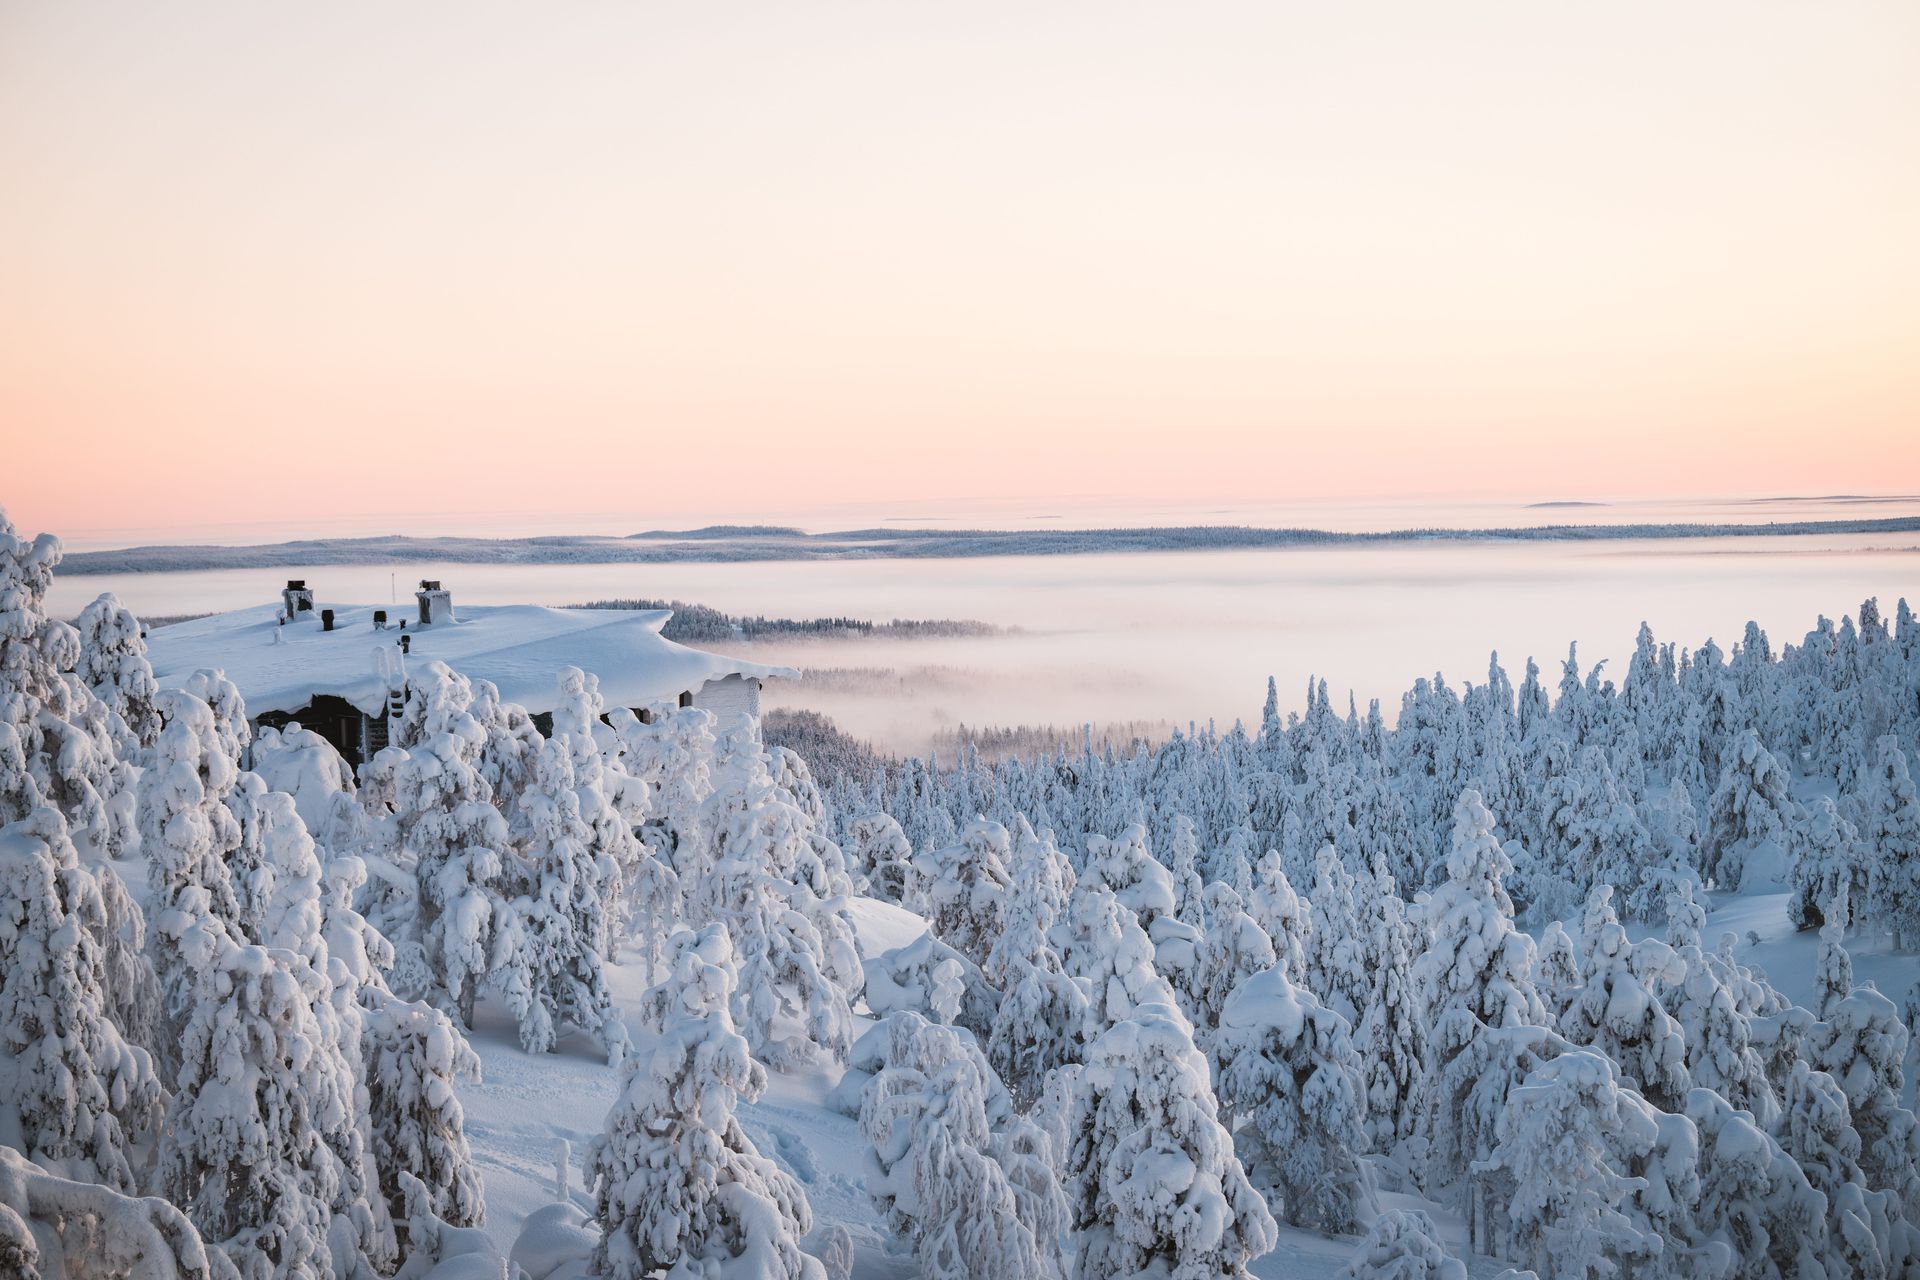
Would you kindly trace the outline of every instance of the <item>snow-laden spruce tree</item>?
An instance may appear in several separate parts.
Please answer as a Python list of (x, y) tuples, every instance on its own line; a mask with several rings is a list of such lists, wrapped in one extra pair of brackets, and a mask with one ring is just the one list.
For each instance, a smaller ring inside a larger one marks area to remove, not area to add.
[(236, 757), (228, 752), (211, 706), (182, 690), (161, 693), (158, 703), (165, 727), (149, 753), (139, 782), (138, 805), (142, 850), (147, 859), (154, 907), (163, 909), (189, 888), (205, 889), (210, 907), (224, 920), (237, 923), (242, 915), (227, 865), (242, 839), (240, 824), (226, 802), (240, 778)]
[[(1088, 1030), (1089, 1000), (1083, 987), (1067, 974), (1051, 940), (1057, 915), (1068, 903), (1072, 873), (1053, 843), (1050, 831), (1037, 836), (1023, 817), (1016, 821), (1013, 885), (1006, 927), (988, 955), (989, 976), (1003, 990), (988, 1041), (988, 1059), (1020, 1106), (1027, 1106), (1037, 1097), (1049, 1072), (1067, 1062), (1077, 1061)], [(958, 959), (947, 962), (959, 969)]]
[(1540, 797), (1541, 843), (1531, 849), (1518, 877), (1525, 906), (1533, 918), (1560, 918), (1580, 902), (1591, 884), (1610, 875), (1631, 880), (1623, 889), (1637, 887), (1639, 868), (1649, 861), (1649, 840), (1629, 804), (1622, 800), (1605, 750), (1591, 745), (1569, 755), (1570, 743), (1557, 741), (1548, 748), (1549, 775)]
[(929, 852), (925, 859), (929, 922), (935, 933), (977, 964), (984, 965), (993, 944), (1005, 927), (1012, 881), (1008, 865), (1012, 839), (1003, 825), (982, 818), (967, 823), (954, 842)]
[(1697, 806), (1686, 786), (1674, 783), (1652, 803), (1647, 820), (1647, 827), (1652, 843), (1652, 865), (1643, 872), (1637, 900), (1630, 904), (1636, 917), (1648, 920), (1658, 918), (1658, 912), (1664, 907), (1676, 880), (1697, 885), (1700, 841)]
[(1245, 903), (1252, 893), (1255, 837), (1251, 823), (1243, 821), (1229, 833), (1227, 841), (1211, 858), (1206, 878), (1208, 882), (1223, 882), (1232, 887)]
[[(1847, 901), (1859, 908), (1870, 901), (1869, 881), (1875, 854), (1863, 845), (1854, 826), (1839, 814), (1830, 797), (1816, 796), (1796, 812), (1788, 832), (1791, 895), (1788, 906), (1788, 918), (1797, 930), (1820, 928), (1825, 922), (1825, 910), (1845, 893)], [(1843, 928), (1854, 924), (1853, 911), (1838, 922)]]
[(1542, 932), (1536, 947), (1532, 976), (1534, 985), (1554, 1025), (1565, 1015), (1582, 983), (1580, 956), (1572, 938), (1561, 921), (1555, 920), (1548, 923)]
[(958, 967), (961, 1006), (953, 1021), (985, 1041), (993, 1027), (1002, 995), (968, 959), (925, 930), (907, 944), (886, 950), (866, 962), (864, 997), (869, 1013), (879, 1019), (898, 1009), (932, 1014), (936, 990), (946, 985), (945, 979), (935, 979), (936, 972)]
[(269, 791), (288, 793), (315, 840), (331, 853), (358, 853), (361, 838), (355, 774), (325, 737), (291, 722), (282, 728), (261, 727), (255, 731), (250, 752), (251, 770), (260, 776)]
[[(770, 763), (752, 719), (742, 713), (724, 726), (714, 725), (707, 753), (709, 784), (705, 798), (699, 805), (691, 828), (680, 833), (671, 858), (689, 909), (695, 909), (714, 868), (727, 857), (732, 829), (743, 815), (768, 795), (776, 795)], [(804, 823), (804, 816), (795, 813), (796, 828)]]
[(1908, 1033), (1893, 1002), (1872, 987), (1859, 987), (1831, 1003), (1809, 1033), (1806, 1049), (1809, 1063), (1829, 1075), (1847, 1096), (1851, 1122), (1861, 1141), (1859, 1159), (1868, 1187), (1891, 1192), (1910, 1211), (1920, 1203), (1920, 1121), (1903, 1103)]
[(1313, 930), (1311, 910), (1294, 890), (1284, 869), (1284, 858), (1276, 851), (1270, 851), (1260, 859), (1255, 871), (1253, 888), (1248, 900), (1248, 912), (1268, 935), (1280, 962), (1286, 966), (1290, 980), (1297, 984), (1306, 983)]
[[(618, 740), (599, 720), (607, 709), (595, 676), (569, 666), (558, 674), (559, 697), (553, 712), (552, 737), (569, 755), (577, 808), (586, 829), (585, 845), (606, 922), (595, 948), (610, 958), (622, 937), (638, 943), (648, 974), (658, 959), (660, 945), (674, 928), (682, 893), (674, 872), (635, 832), (648, 820), (653, 788), (630, 773), (618, 751), (606, 749)], [(537, 774), (537, 744), (527, 752), (529, 783)]]
[(1020, 1106), (1030, 1105), (1042, 1089), (1049, 1073), (1058, 1067), (1079, 1060), (1088, 1030), (1091, 1008), (1086, 989), (1063, 971), (1050, 947), (1044, 947), (1014, 966), (1018, 975), (1007, 988), (995, 1014), (988, 1043), (988, 1059)]
[(1018, 979), (1017, 964), (1030, 959), (1042, 948), (1048, 946), (1049, 935), (1068, 905), (1076, 880), (1070, 866), (1055, 844), (1051, 830), (1036, 833), (1025, 817), (1016, 818), (1013, 830), (1009, 890), (1003, 927), (991, 945), (982, 968), (990, 980), (1003, 988)]
[(1170, 846), (1170, 873), (1175, 893), (1174, 914), (1191, 925), (1202, 928), (1205, 923), (1204, 910), (1201, 898), (1203, 884), (1199, 869), (1200, 848), (1198, 835), (1192, 819), (1182, 812), (1173, 816)]
[(1336, 1280), (1468, 1280), (1465, 1264), (1447, 1254), (1431, 1217), (1419, 1210), (1394, 1210), (1383, 1211), (1375, 1220), (1352, 1259), (1336, 1276)]
[(1057, 1274), (1057, 1240), (1040, 1242), (1018, 1213), (1010, 1183), (993, 1155), (987, 1108), (991, 1070), (966, 1033), (928, 1022), (910, 1011), (890, 1015), (887, 1037), (888, 1061), (864, 1086), (860, 1123), (872, 1147), (867, 1180), (870, 1193), (892, 1230), (911, 1244), (925, 1274), (964, 1280), (1037, 1280)]
[(1718, 965), (1696, 945), (1687, 944), (1676, 952), (1685, 977), (1667, 985), (1664, 999), (1685, 1040), (1687, 1071), (1696, 1089), (1703, 1087), (1756, 1118), (1762, 1127), (1770, 1127), (1778, 1114), (1778, 1103), (1762, 1056), (1753, 1043), (1752, 1015), (1740, 1008)]
[(721, 922), (738, 942), (739, 985), (734, 997), (734, 1015), (754, 1054), (777, 1070), (804, 1064), (824, 1055), (843, 1062), (852, 1038), (852, 1019), (846, 991), (834, 981), (828, 945), (809, 916), (793, 906), (796, 868), (809, 851), (806, 816), (776, 789), (767, 774), (765, 757), (753, 752), (742, 762), (743, 746), (727, 758), (735, 776), (717, 784), (701, 823), (708, 835), (707, 870), (688, 884), (688, 918)]
[(1148, 1004), (1177, 1003), (1173, 988), (1155, 969), (1153, 944), (1133, 917), (1102, 884), (1083, 879), (1070, 902), (1068, 919), (1056, 931), (1065, 972), (1082, 983), (1090, 1001), (1088, 1035), (1096, 1035), (1114, 1024), (1133, 1017), (1138, 1009)]
[(1070, 1125), (1070, 1142), (1064, 1162), (1076, 1237), (1074, 1276), (1237, 1277), (1247, 1275), (1247, 1263), (1271, 1250), (1278, 1236), (1272, 1217), (1234, 1153), (1232, 1139), (1218, 1119), (1206, 1061), (1195, 1047), (1185, 1017), (1170, 1003), (1145, 1005), (1090, 1044)]
[[(340, 1163), (339, 1185), (333, 1202), (334, 1230), (350, 1233), (331, 1245), (336, 1257), (362, 1258), (383, 1267), (396, 1255), (388, 1212), (378, 1193), (372, 1137), (357, 1091), (362, 1081), (364, 1020), (362, 997), (385, 998), (384, 987), (367, 963), (376, 947), (384, 952), (384, 941), (366, 937), (366, 925), (349, 906), (335, 905), (329, 921), (329, 894), (316, 848), (289, 794), (267, 791), (257, 775), (247, 773), (228, 800), (241, 816), (242, 850), (252, 863), (244, 876), (237, 875), (244, 926), (234, 928), (234, 939), (271, 948), (274, 959), (294, 972), (301, 989), (317, 993), (310, 1010), (318, 1035), (307, 1049), (313, 1074), (351, 1078), (356, 1094), (354, 1105), (341, 1115), (317, 1114), (314, 1121)], [(337, 964), (330, 952), (329, 933), (343, 936), (343, 954)]]
[(1205, 914), (1209, 924), (1196, 949), (1195, 976), (1195, 1039), (1203, 1050), (1210, 1053), (1221, 1011), (1239, 983), (1280, 963), (1267, 934), (1245, 910), (1239, 895), (1229, 885), (1217, 882), (1206, 887), (1204, 895)]
[(1621, 709), (1635, 728), (1651, 762), (1669, 766), (1677, 753), (1684, 707), (1671, 662), (1671, 646), (1657, 646), (1649, 624), (1643, 621), (1637, 635), (1635, 649), (1621, 693)]
[(884, 811), (876, 811), (851, 820), (847, 828), (848, 846), (857, 874), (864, 880), (866, 892), (875, 897), (913, 910), (923, 905), (920, 874), (914, 862), (913, 849), (898, 821)]
[(12, 724), (0, 724), (0, 820), (13, 821), (25, 816), (46, 802), (43, 792), (31, 774), (18, 731)]
[(618, 864), (593, 855), (594, 832), (581, 813), (573, 759), (564, 738), (541, 743), (532, 754), (529, 786), (520, 794), (519, 809), (529, 836), (519, 874), (524, 892), (511, 904), (518, 927), (518, 952), (512, 957), (514, 992), (509, 1001), (518, 1022), (523, 1047), (534, 1054), (553, 1050), (560, 1026), (570, 1023), (597, 1038), (615, 1065), (626, 1049), (627, 1035), (608, 991), (601, 958), (610, 947), (602, 874)]
[(531, 756), (543, 739), (529, 714), (520, 705), (502, 702), (497, 686), (483, 679), (470, 682), (471, 697), (466, 712), (479, 727), (483, 738), (474, 765), (512, 831), (519, 830), (518, 798), (531, 780)]
[(1498, 1146), (1476, 1170), (1481, 1176), (1502, 1176), (1510, 1189), (1506, 1248), (1508, 1257), (1561, 1280), (1604, 1280), (1619, 1273), (1621, 1261), (1658, 1258), (1663, 1242), (1630, 1212), (1632, 1197), (1646, 1182), (1626, 1172), (1619, 1148), (1648, 1150), (1657, 1138), (1656, 1111), (1633, 1092), (1621, 1086), (1611, 1060), (1596, 1052), (1575, 1050), (1546, 1063), (1510, 1094), (1500, 1125)]
[(800, 1184), (755, 1150), (735, 1116), (739, 1102), (756, 1100), (766, 1087), (766, 1075), (733, 1025), (730, 1009), (738, 980), (726, 927), (713, 923), (695, 934), (676, 936), (668, 981), (673, 993), (659, 1043), (650, 1056), (630, 1062), (624, 1085), (588, 1158), (595, 1189), (595, 1218), (603, 1235), (594, 1257), (594, 1274), (614, 1280), (650, 1280), (662, 1274), (718, 1280), (822, 1280), (825, 1271), (797, 1243), (811, 1227), (811, 1212)]
[(46, 615), (46, 595), (62, 551), (59, 539), (45, 532), (32, 540), (22, 537), (0, 509), (0, 824), (21, 819), (42, 803), (57, 807), (69, 822), (74, 841), (84, 853), (119, 857), (131, 838), (123, 795), (127, 774), (116, 757), (111, 711), (75, 672), (83, 654), (80, 636), (71, 626)]
[(1733, 1261), (1713, 1235), (1716, 1224), (1701, 1221), (1694, 1210), (1700, 1194), (1700, 1133), (1685, 1115), (1653, 1109), (1654, 1140), (1642, 1150), (1627, 1141), (1616, 1142), (1616, 1153), (1624, 1159), (1626, 1173), (1641, 1180), (1628, 1205), (1629, 1216), (1663, 1243), (1657, 1259), (1634, 1266), (1651, 1280), (1692, 1280), (1729, 1275)]
[(1350, 1234), (1372, 1207), (1372, 1186), (1360, 1158), (1369, 1148), (1361, 1067), (1345, 1019), (1290, 982), (1278, 965), (1241, 983), (1225, 1005), (1216, 1037), (1215, 1056), (1219, 1064), (1216, 1090), (1221, 1107), (1237, 1128), (1235, 1147), (1250, 1177), (1289, 1224), (1340, 1234)]
[(220, 668), (203, 668), (193, 673), (182, 686), (185, 692), (207, 704), (212, 714), (214, 729), (223, 753), (236, 761), (241, 760), (252, 741), (252, 728), (247, 716), (244, 700), (237, 685)]
[(1063, 1272), (1071, 1218), (1070, 1207), (1059, 1175), (1063, 1144), (1043, 1122), (1043, 1116), (1015, 1113), (998, 1124), (994, 1139), (994, 1156), (1006, 1177), (1014, 1200), (1016, 1216), (1029, 1228), (1044, 1258), (1052, 1262), (1056, 1275)]
[(1844, 999), (1854, 988), (1854, 976), (1851, 956), (1844, 944), (1845, 922), (1850, 914), (1848, 903), (1849, 889), (1843, 884), (1837, 896), (1827, 904), (1825, 923), (1821, 926), (1814, 981), (1813, 1014), (1823, 1020), (1834, 1005)]
[(1582, 970), (1581, 983), (1560, 1020), (1559, 1029), (1570, 1042), (1596, 1050), (1614, 1061), (1626, 1087), (1636, 1089), (1662, 1110), (1676, 1110), (1692, 1086), (1685, 1060), (1686, 1041), (1680, 1024), (1668, 1013), (1654, 987), (1662, 975), (1681, 976), (1675, 958), (1667, 945), (1652, 938), (1634, 945), (1612, 911), (1612, 887), (1597, 883), (1589, 896), (1588, 915), (1598, 915)]
[[(1469, 1147), (1470, 1132), (1463, 1125), (1458, 1090), (1500, 1077), (1489, 1075), (1490, 1054), (1514, 1064), (1533, 1041), (1522, 1036), (1513, 1046), (1488, 1044), (1490, 1034), (1514, 1027), (1545, 1027), (1549, 1014), (1532, 982), (1534, 949), (1531, 940), (1513, 926), (1512, 903), (1502, 884), (1512, 865), (1493, 833), (1493, 819), (1475, 791), (1467, 790), (1457, 804), (1444, 881), (1414, 911), (1427, 947), (1412, 966), (1415, 988), (1428, 1019), (1427, 1077), (1421, 1088), (1415, 1128), (1426, 1149), (1424, 1181), (1435, 1188), (1457, 1180), (1478, 1153)], [(1504, 1098), (1486, 1098), (1483, 1108), (1497, 1111)], [(1451, 1070), (1460, 1059), (1463, 1071)]]
[(304, 1280), (333, 1273), (356, 1276), (368, 1260), (352, 1256), (362, 1238), (358, 1225), (344, 1219), (336, 1226), (348, 1175), (329, 1138), (355, 1124), (355, 1072), (338, 1052), (328, 1052), (328, 1034), (313, 1012), (326, 998), (325, 982), (305, 963), (289, 963), (289, 954), (239, 942), (209, 909), (204, 888), (188, 888), (156, 921), (156, 931), (168, 936), (194, 975), (191, 1008), (182, 1031), (175, 1096), (159, 1149), (159, 1184), (168, 1198), (186, 1210), (209, 1244), (226, 1254), (246, 1280)]
[(1451, 847), (1446, 864), (1447, 879), (1418, 907), (1417, 920), (1428, 934), (1428, 946), (1414, 968), (1432, 1014), (1439, 1044), (1447, 1043), (1447, 1020), (1464, 1014), (1487, 1026), (1541, 1023), (1545, 1011), (1530, 982), (1533, 944), (1513, 927), (1512, 906), (1502, 884), (1512, 865), (1494, 835), (1492, 817), (1475, 791), (1464, 791), (1456, 808)]
[[(418, 913), (397, 943), (396, 991), (405, 997), (443, 1000), (470, 1027), (475, 1004), (496, 965), (497, 942), (514, 918), (502, 882), (502, 852), (511, 848), (507, 825), (478, 766), (487, 733), (471, 712), (473, 693), (467, 680), (436, 660), (417, 670), (409, 681), (408, 712), (412, 745), (393, 766), (394, 809), (400, 847), (413, 868)], [(401, 978), (407, 972), (427, 976), (425, 988)]]
[(1826, 1204), (1797, 1164), (1762, 1125), (1711, 1089), (1697, 1088), (1689, 1094), (1685, 1114), (1694, 1125), (1700, 1141), (1700, 1190), (1694, 1206), (1694, 1219), (1708, 1229), (1702, 1245), (1721, 1242), (1738, 1280), (1783, 1280), (1824, 1275), (1822, 1261), (1827, 1251)]
[(855, 890), (841, 847), (828, 835), (832, 820), (824, 798), (804, 758), (788, 747), (769, 748), (767, 758), (775, 793), (801, 814), (801, 838), (793, 859), (781, 867), (782, 878), (789, 884), (789, 901), (813, 926), (824, 948), (826, 974), (850, 1001), (857, 999), (864, 984), (864, 969), (849, 907)]
[(691, 869), (681, 861), (681, 846), (697, 844), (702, 807), (711, 796), (715, 748), (717, 744), (715, 716), (705, 709), (691, 707), (675, 709), (655, 708), (651, 720), (643, 721), (626, 708), (615, 708), (608, 713), (618, 759), (626, 774), (640, 784), (646, 793), (644, 836), (651, 850), (684, 878)]
[(1371, 918), (1361, 957), (1363, 971), (1369, 976), (1370, 988), (1353, 1040), (1362, 1065), (1367, 1126), (1372, 1150), (1388, 1152), (1413, 1133), (1413, 1096), (1425, 1073), (1426, 1043), (1425, 1014), (1419, 1003), (1412, 975), (1414, 932), (1384, 859), (1378, 859), (1370, 902)]
[(1323, 845), (1316, 856), (1314, 881), (1308, 896), (1312, 917), (1307, 978), (1305, 985), (1351, 1025), (1359, 1018), (1371, 985), (1362, 965), (1364, 934), (1356, 897), (1357, 881), (1332, 845)]
[(405, 1238), (405, 1194), (399, 1175), (404, 1172), (418, 1180), (436, 1217), (455, 1226), (476, 1226), (484, 1219), (483, 1187), (464, 1134), (464, 1114), (454, 1089), (458, 1078), (478, 1079), (480, 1062), (449, 1018), (431, 1005), (388, 998), (375, 1001), (367, 1014), (364, 1036), (364, 1078), (374, 1161), (389, 1211)]
[(1796, 1063), (1783, 1091), (1782, 1117), (1776, 1133), (1783, 1150), (1797, 1163), (1814, 1190), (1825, 1198), (1828, 1247), (1823, 1261), (1827, 1274), (1857, 1277), (1887, 1277), (1910, 1274), (1905, 1268), (1910, 1233), (1898, 1215), (1898, 1203), (1886, 1192), (1870, 1189), (1859, 1160), (1863, 1143), (1851, 1120), (1846, 1094), (1831, 1076), (1802, 1062)]
[(259, 774), (242, 771), (224, 801), (238, 826), (239, 840), (225, 856), (227, 879), (234, 893), (236, 908), (230, 922), (243, 940), (264, 944), (267, 914), (279, 877), (269, 863), (271, 856), (288, 857), (285, 847), (290, 840), (306, 841), (308, 856), (312, 855), (310, 834), (300, 821), (290, 796), (272, 794)]
[(65, 1176), (127, 1192), (135, 1191), (138, 1150), (159, 1121), (162, 1090), (148, 1053), (127, 1041), (109, 1015), (105, 985), (109, 975), (100, 934), (108, 922), (97, 874), (80, 864), (60, 812), (44, 807), (0, 830), (0, 1091), (13, 1122), (8, 1139), (39, 1164)]
[(1680, 876), (1670, 882), (1664, 897), (1666, 928), (1666, 940), (1669, 946), (1677, 951), (1689, 946), (1697, 948), (1702, 946), (1706, 920), (1706, 910), (1696, 899), (1697, 879), (1692, 876)]
[(1920, 946), (1920, 792), (1910, 775), (1908, 758), (1893, 734), (1878, 738), (1874, 768), (1860, 803), (1860, 835), (1871, 852), (1868, 910), (1873, 926), (1890, 933), (1897, 947), (1910, 951)]
[(1444, 880), (1414, 911), (1428, 948), (1413, 963), (1413, 985), (1427, 1017), (1427, 1074), (1415, 1092), (1415, 1175), (1431, 1195), (1460, 1187), (1474, 1160), (1489, 1157), (1509, 1092), (1566, 1043), (1547, 1029), (1548, 1010), (1532, 985), (1533, 941), (1513, 927), (1513, 906), (1500, 882), (1512, 865), (1493, 834), (1494, 820), (1475, 792), (1460, 793)]
[(1112, 841), (1095, 835), (1089, 837), (1086, 877), (1104, 884), (1120, 904), (1132, 912), (1142, 928), (1151, 935), (1153, 924), (1159, 917), (1173, 915), (1176, 901), (1171, 874), (1150, 852), (1146, 827), (1134, 822)]
[(124, 730), (119, 742), (121, 756), (129, 757), (155, 741), (161, 725), (156, 699), (159, 692), (148, 657), (140, 623), (110, 592), (99, 596), (83, 610), (76, 624), (80, 637), (80, 656), (75, 673), (114, 714), (117, 728)]
[(1702, 878), (1711, 886), (1737, 890), (1747, 858), (1757, 844), (1787, 841), (1796, 808), (1791, 795), (1791, 781), (1783, 765), (1765, 749), (1752, 729), (1741, 730), (1729, 750), (1708, 806), (1708, 830), (1700, 851)]
[(245, 775), (259, 790), (249, 789), (249, 820), (256, 829), (256, 860), (243, 890), (249, 927), (246, 936), (262, 945), (288, 951), (326, 977), (332, 961), (325, 934), (327, 904), (318, 849), (289, 794), (265, 790), (265, 783), (254, 774)]
[(1613, 887), (1617, 896), (1615, 905), (1636, 920), (1647, 921), (1657, 918), (1667, 882), (1683, 869), (1649, 832), (1633, 802), (1617, 791), (1607, 794), (1604, 815), (1592, 838), (1594, 842), (1590, 852), (1588, 888), (1602, 883)]
[(188, 1217), (165, 1199), (124, 1195), (103, 1184), (57, 1177), (9, 1147), (0, 1144), (0, 1273), (14, 1280), (238, 1280), (238, 1272), (220, 1251), (209, 1249)]
[[(242, 919), (240, 903), (229, 874), (227, 858), (241, 847), (242, 828), (226, 801), (240, 777), (234, 759), (228, 755), (212, 711), (205, 702), (184, 691), (166, 691), (159, 700), (165, 727), (149, 754), (138, 784), (140, 841), (148, 863), (150, 919), (188, 902), (238, 929)], [(158, 986), (160, 1024), (153, 1044), (168, 1079), (172, 1077), (181, 1028), (190, 1014), (197, 973), (194, 961), (178, 949), (179, 932), (155, 928), (146, 935)]]

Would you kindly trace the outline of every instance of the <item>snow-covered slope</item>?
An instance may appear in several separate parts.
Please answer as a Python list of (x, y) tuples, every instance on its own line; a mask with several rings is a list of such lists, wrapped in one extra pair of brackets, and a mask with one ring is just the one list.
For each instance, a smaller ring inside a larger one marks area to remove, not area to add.
[[(557, 700), (555, 671), (570, 665), (595, 673), (610, 706), (645, 707), (730, 675), (797, 678), (797, 671), (707, 653), (665, 639), (660, 633), (671, 611), (557, 609), (527, 605), (462, 607), (457, 621), (399, 630), (374, 628), (375, 605), (321, 605), (280, 626), (281, 605), (269, 604), (175, 624), (150, 633), (149, 658), (162, 688), (183, 684), (197, 669), (220, 668), (239, 688), (251, 713), (299, 710), (321, 693), (341, 697), (370, 715), (380, 710), (389, 690), (375, 651), (392, 651), (403, 633), (410, 640), (409, 662), (443, 661), (471, 679), (493, 682), (503, 699), (536, 714), (553, 710)], [(336, 618), (332, 631), (323, 630), (318, 609), (331, 607)], [(395, 621), (404, 613), (389, 605)]]

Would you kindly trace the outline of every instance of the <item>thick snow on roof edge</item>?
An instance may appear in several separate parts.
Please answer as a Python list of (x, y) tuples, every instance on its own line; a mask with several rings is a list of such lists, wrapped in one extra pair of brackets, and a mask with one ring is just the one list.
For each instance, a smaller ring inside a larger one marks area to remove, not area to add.
[[(155, 629), (148, 637), (150, 659), (162, 687), (178, 687), (197, 670), (220, 667), (239, 689), (250, 712), (297, 712), (323, 693), (341, 697), (369, 715), (381, 711), (387, 691), (376, 664), (375, 649), (397, 650), (400, 635), (410, 636), (409, 664), (438, 660), (471, 679), (493, 682), (503, 701), (517, 703), (536, 714), (553, 710), (557, 699), (557, 672), (571, 665), (596, 675), (608, 706), (645, 707), (728, 676), (798, 679), (797, 670), (721, 656), (675, 643), (659, 634), (671, 611), (559, 609), (528, 605), (460, 607), (458, 622), (374, 630), (374, 606), (322, 604), (281, 626), (281, 605), (272, 603)], [(320, 608), (334, 610), (334, 630), (322, 631)], [(397, 606), (382, 606), (396, 619), (408, 612)]]

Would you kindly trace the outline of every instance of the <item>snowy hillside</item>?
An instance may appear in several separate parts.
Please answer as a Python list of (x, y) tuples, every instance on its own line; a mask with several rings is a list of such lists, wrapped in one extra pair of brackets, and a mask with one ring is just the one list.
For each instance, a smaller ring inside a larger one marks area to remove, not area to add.
[(1473, 1277), (1883, 1277), (1920, 1275), (1920, 1129), (1906, 1078), (1920, 979), (1920, 622), (1872, 603), (1779, 649), (1755, 626), (1732, 653), (1660, 643), (1645, 627), (1619, 685), (1569, 655), (1552, 693), (1531, 661), (1517, 686), (1495, 661), (1481, 684), (1418, 681), (1392, 723), (1313, 686), (1294, 715), (1272, 687), (1257, 730), (1197, 728), (1158, 747), (876, 763), (819, 785), (802, 756), (698, 708), (612, 706), (593, 673), (554, 657), (548, 735), (494, 685), (439, 661), (415, 661), (382, 750), (355, 773), (315, 733), (253, 726), (237, 671), (154, 669), (136, 619), (105, 595), (69, 627), (45, 613), (60, 546), (0, 521), (0, 1276), (204, 1280), (896, 1278)]

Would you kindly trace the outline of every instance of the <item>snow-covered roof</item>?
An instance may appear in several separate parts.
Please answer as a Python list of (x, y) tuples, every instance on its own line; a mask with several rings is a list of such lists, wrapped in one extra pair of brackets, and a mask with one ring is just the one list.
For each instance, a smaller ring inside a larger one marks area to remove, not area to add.
[[(280, 626), (281, 604), (272, 603), (154, 629), (148, 637), (150, 661), (162, 687), (179, 687), (197, 670), (218, 667), (238, 686), (250, 713), (299, 711), (321, 693), (342, 697), (369, 715), (380, 712), (387, 694), (374, 649), (396, 651), (400, 635), (411, 636), (410, 664), (438, 660), (471, 679), (492, 681), (503, 699), (537, 714), (554, 710), (558, 670), (571, 665), (596, 675), (608, 706), (646, 707), (726, 676), (798, 678), (798, 671), (711, 654), (667, 640), (660, 633), (671, 610), (558, 609), (535, 606), (461, 606), (457, 622), (375, 631), (372, 618), (376, 606), (321, 605)], [(319, 612), (323, 606), (334, 609), (335, 629), (323, 632)], [(411, 611), (384, 605), (395, 620)]]

